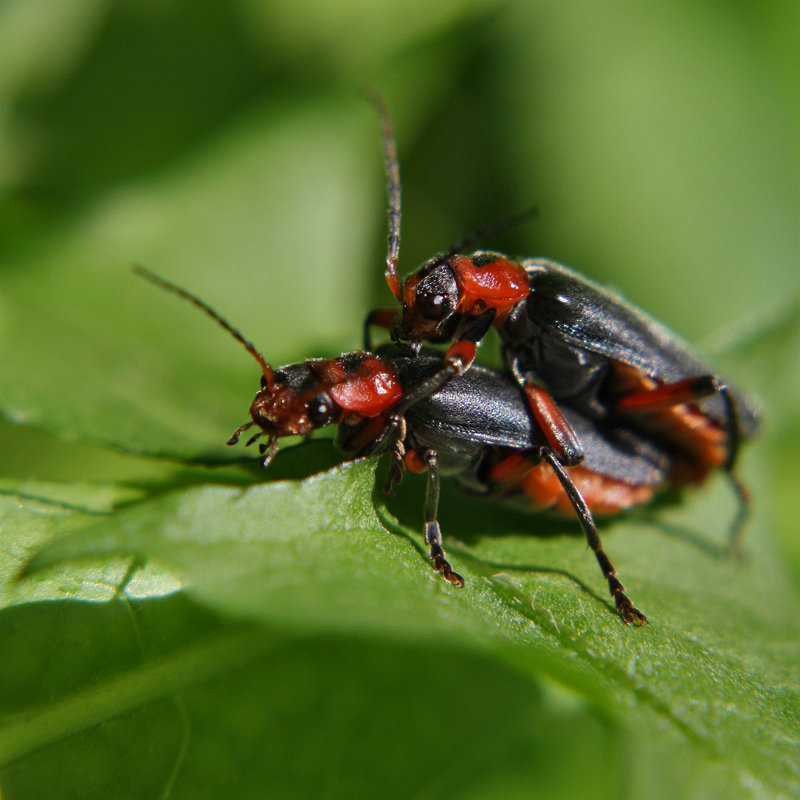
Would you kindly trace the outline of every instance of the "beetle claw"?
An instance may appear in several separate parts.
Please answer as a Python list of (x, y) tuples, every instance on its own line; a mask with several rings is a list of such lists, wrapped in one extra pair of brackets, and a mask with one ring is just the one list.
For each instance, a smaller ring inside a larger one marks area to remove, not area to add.
[(443, 578), (448, 582), (453, 584), (461, 588), (466, 584), (462, 576), (454, 571), (449, 563), (443, 555), (437, 554), (432, 556), (435, 571), (441, 573)]

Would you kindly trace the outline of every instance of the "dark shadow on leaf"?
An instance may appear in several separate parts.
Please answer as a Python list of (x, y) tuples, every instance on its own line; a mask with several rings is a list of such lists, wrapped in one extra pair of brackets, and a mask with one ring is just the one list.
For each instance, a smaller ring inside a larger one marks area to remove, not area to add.
[[(477, 557), (465, 547), (451, 540), (447, 545), (447, 550), (458, 554), (460, 558), (471, 562), (474, 571), (479, 573), (486, 579), (494, 591), (502, 596), (503, 592), (498, 591), (498, 582), (495, 575), (499, 572), (514, 572), (537, 573), (545, 575), (558, 575), (571, 581), (587, 595), (603, 605), (616, 616), (616, 611), (613, 605), (607, 601), (586, 583), (567, 570), (550, 567), (540, 564), (524, 564), (489, 560)], [(383, 525), (392, 533), (405, 539), (420, 555), (425, 564), (430, 566), (427, 549), (419, 539), (411, 535), (405, 523), (399, 522), (390, 514), (383, 499), (377, 498), (376, 509)], [(548, 535), (557, 536), (556, 532)], [(458, 536), (460, 541), (465, 537)]]
[(313, 475), (330, 469), (344, 461), (328, 439), (299, 444), (280, 451), (271, 465), (265, 470), (257, 457), (244, 457), (235, 462), (222, 462), (218, 464), (191, 462), (183, 462), (188, 469), (177, 469), (163, 479), (147, 479), (139, 481), (126, 481), (122, 485), (143, 492), (143, 497), (119, 503), (115, 509), (128, 507), (180, 489), (210, 484), (240, 488), (244, 491), (254, 485), (282, 480), (303, 480)]
[(0, 489), (0, 495), (17, 498), (23, 501), (29, 501), (37, 503), (66, 511), (76, 512), (84, 514), (102, 517), (107, 515), (110, 511), (100, 510), (81, 504), (70, 503), (52, 498), (44, 495), (38, 495), (34, 493), (4, 489)]
[[(502, 562), (489, 560), (477, 557), (465, 547), (451, 541), (446, 545), (446, 549), (471, 562), (474, 571), (480, 573), (496, 593), (508, 602), (507, 593), (498, 589), (502, 585), (496, 578), (497, 573), (516, 572), (557, 575), (568, 579), (594, 600), (604, 605), (615, 616), (617, 615), (614, 606), (583, 581), (568, 571), (539, 564)], [(430, 563), (426, 547), (419, 539), (410, 534), (407, 525), (396, 520), (388, 511), (384, 502), (376, 502), (377, 513), (382, 523), (391, 533), (403, 537), (415, 548), (426, 565), (430, 568)]]
[[(617, 613), (614, 605), (592, 587), (567, 570), (536, 564), (527, 564), (511, 563), (482, 559), (476, 557), (463, 548), (453, 544), (450, 551), (458, 553), (460, 557), (471, 562), (487, 581), (492, 590), (508, 602), (511, 597), (519, 600), (518, 593), (509, 592), (510, 582), (498, 580), (498, 573), (519, 572), (559, 576), (567, 579), (579, 588), (582, 592), (595, 601), (603, 605), (616, 617)], [(601, 577), (598, 573), (598, 578), (602, 581)]]
[(654, 519), (650, 524), (652, 529), (671, 538), (682, 541), (706, 555), (718, 560), (722, 560), (730, 558), (747, 558), (746, 554), (739, 553), (729, 544), (723, 545), (708, 539), (706, 535), (697, 532), (683, 526)]
[[(565, 749), (595, 774), (609, 764), (608, 724), (594, 711), (556, 712), (544, 701), (532, 658), (528, 675), (505, 664), (503, 659), (451, 643), (321, 633), (303, 636), (284, 631), (256, 629), (240, 659), (206, 657), (200, 674), (185, 657), (242, 630), (239, 626), (221, 625), (181, 596), (132, 603), (137, 621), (133, 624), (122, 603), (52, 602), (14, 608), (0, 614), (0, 645), (11, 658), (3, 673), (10, 678), (0, 689), (0, 709), (6, 719), (27, 717), (38, 730), (3, 769), (3, 788), (13, 797), (51, 797), (57, 784), (60, 796), (134, 798), (163, 796), (177, 764), (176, 796), (297, 797), (367, 797), (377, 784), (389, 800), (422, 796), (441, 778), (442, 765), (465, 781), (493, 782), (498, 774), (511, 775), (509, 786), (532, 783)], [(106, 703), (93, 717), (90, 707), (75, 706), (70, 729), (44, 728), (49, 714), (63, 702), (96, 698), (99, 691)], [(444, 704), (462, 719), (456, 727), (440, 703), (430, 703), (430, 675), (446, 675)], [(147, 671), (151, 661), (172, 667), (171, 684), (159, 683)], [(121, 681), (130, 688), (146, 681), (149, 691), (128, 701), (114, 691)], [(181, 758), (189, 720), (191, 744), (185, 758)], [(421, 748), (436, 758), (415, 759)], [(503, 729), (485, 736), (501, 718)], [(36, 671), (30, 668), (31, 653), (38, 657)]]
[[(528, 512), (491, 499), (464, 493), (454, 479), (446, 478), (442, 480), (438, 516), (445, 538), (454, 538), (473, 545), (486, 536), (517, 535), (522, 531), (538, 537), (547, 538), (565, 535), (583, 535), (577, 519), (564, 518), (546, 513)], [(383, 460), (378, 469), (373, 497), (376, 507), (385, 503), (403, 524), (410, 528), (422, 531), (423, 517), (427, 479), (426, 475), (413, 475), (406, 473), (402, 483), (395, 488), (395, 496), (387, 499), (383, 491), (389, 461)]]
[[(734, 555), (734, 551), (729, 544), (722, 545), (710, 538), (706, 532), (699, 532), (683, 525), (668, 522), (658, 518), (658, 512), (662, 509), (681, 504), (686, 492), (680, 488), (674, 488), (666, 492), (646, 507), (631, 510), (627, 516), (632, 520), (640, 521), (653, 530), (674, 539), (679, 540), (689, 545), (698, 551), (716, 559), (723, 559)], [(720, 520), (720, 531), (725, 529), (725, 521)]]

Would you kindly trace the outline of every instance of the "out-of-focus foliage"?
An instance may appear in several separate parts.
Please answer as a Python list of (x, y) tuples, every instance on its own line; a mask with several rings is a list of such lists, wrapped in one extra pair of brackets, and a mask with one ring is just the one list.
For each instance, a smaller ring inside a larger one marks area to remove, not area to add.
[[(800, 557), (794, 510), (799, 442), (797, 10), (795, 4), (559, 4), (318, 2), (109, 2), (69, 0), (45, 6), (13, 0), (0, 6), (0, 585), (0, 787), (4, 797), (423, 796), (452, 792), (469, 797), (780, 797), (799, 791), (798, 592)], [(554, 257), (619, 290), (689, 338), (764, 403), (764, 433), (744, 457), (741, 469), (755, 496), (747, 562), (729, 558), (722, 547), (734, 504), (721, 479), (676, 503), (603, 525), (605, 544), (651, 625), (631, 631), (617, 621), (576, 525), (503, 511), (445, 488), (441, 517), (454, 561), (469, 582), (462, 592), (442, 584), (421, 555), (421, 486), (412, 479), (386, 508), (370, 461), (340, 467), (326, 443), (289, 449), (265, 476), (238, 463), (222, 443), (247, 412), (259, 370), (236, 343), (195, 310), (133, 277), (128, 265), (140, 262), (197, 292), (246, 333), (276, 363), (357, 348), (365, 311), (392, 301), (381, 280), (385, 229), (380, 143), (373, 111), (358, 93), (369, 84), (384, 93), (395, 120), (404, 186), (403, 271), (489, 220), (536, 203), (539, 220), (488, 243), (511, 252)]]

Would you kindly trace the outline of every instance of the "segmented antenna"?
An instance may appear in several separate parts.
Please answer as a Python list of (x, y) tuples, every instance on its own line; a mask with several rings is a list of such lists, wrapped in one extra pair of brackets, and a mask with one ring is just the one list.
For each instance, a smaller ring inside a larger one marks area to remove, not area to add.
[(273, 370), (253, 344), (249, 341), (235, 328), (222, 317), (212, 308), (193, 294), (140, 265), (134, 264), (131, 269), (137, 274), (160, 288), (173, 293), (186, 300), (204, 312), (213, 319), (243, 345), (259, 364), (269, 387), (273, 385)]
[(523, 211), (494, 220), (483, 226), (456, 243), (447, 251), (438, 255), (432, 260), (431, 265), (437, 265), (448, 261), (451, 257), (462, 253), (465, 249), (472, 248), (481, 241), (490, 236), (507, 231), (527, 222), (538, 218), (538, 206), (531, 206)]
[(378, 115), (382, 131), (388, 206), (387, 212), (388, 222), (387, 248), (385, 277), (390, 289), (397, 299), (402, 303), (402, 296), (397, 271), (399, 255), (401, 219), (401, 187), (396, 145), (392, 130), (391, 118), (384, 100), (376, 90), (367, 87), (364, 91), (365, 96), (374, 106)]

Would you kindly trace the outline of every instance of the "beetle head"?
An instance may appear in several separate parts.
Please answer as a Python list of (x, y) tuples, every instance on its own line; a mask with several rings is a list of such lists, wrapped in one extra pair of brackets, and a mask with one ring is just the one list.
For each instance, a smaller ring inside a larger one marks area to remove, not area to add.
[(251, 420), (238, 428), (227, 442), (230, 446), (236, 444), (244, 431), (256, 425), (260, 430), (245, 443), (250, 445), (262, 436), (267, 436), (267, 442), (259, 445), (265, 468), (276, 454), (278, 438), (293, 435), (306, 435), (333, 422), (339, 410), (322, 384), (314, 367), (326, 363), (321, 360), (300, 363), (273, 370), (253, 344), (211, 307), (192, 293), (139, 265), (134, 265), (133, 270), (151, 283), (188, 301), (213, 319), (246, 348), (262, 370), (261, 386), (250, 406)]
[(455, 275), (447, 260), (438, 255), (430, 260), (419, 270), (403, 281), (400, 298), (402, 309), (396, 328), (396, 333), (400, 339), (411, 340), (423, 340), (435, 342), (447, 341), (451, 338), (460, 319), (458, 312), (459, 288)]
[(311, 361), (288, 365), (274, 371), (271, 376), (263, 375), (261, 385), (250, 406), (251, 420), (238, 428), (227, 443), (232, 445), (237, 443), (242, 432), (255, 425), (260, 430), (245, 443), (247, 447), (263, 436), (267, 436), (267, 442), (259, 445), (265, 468), (277, 452), (278, 439), (288, 436), (305, 436), (336, 421), (340, 410), (326, 389), (322, 386), (318, 375), (314, 368), (318, 361)]

